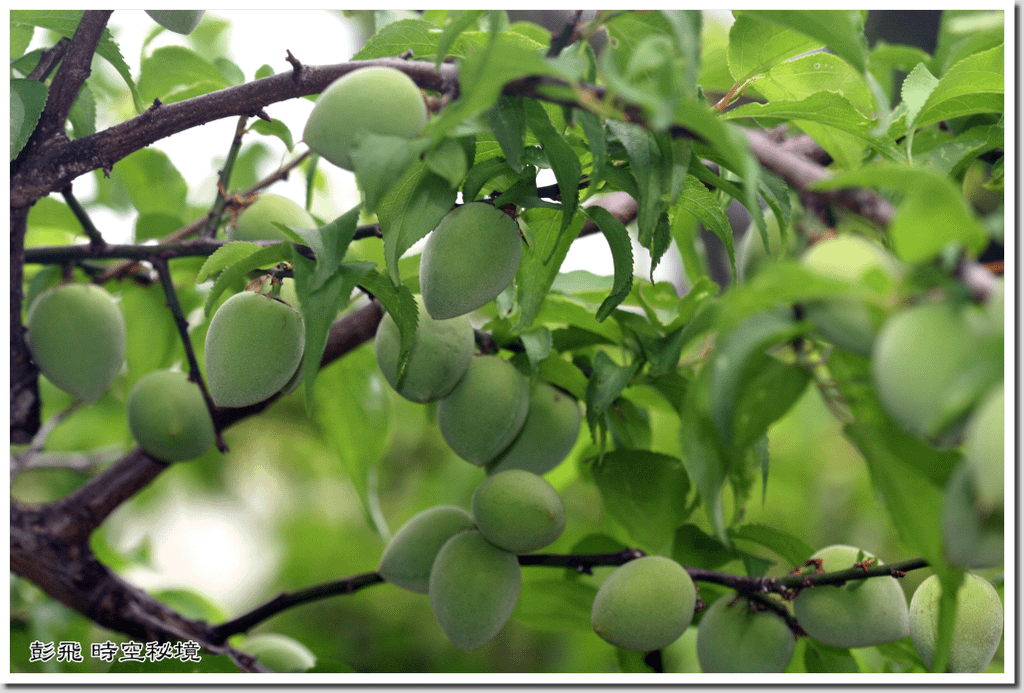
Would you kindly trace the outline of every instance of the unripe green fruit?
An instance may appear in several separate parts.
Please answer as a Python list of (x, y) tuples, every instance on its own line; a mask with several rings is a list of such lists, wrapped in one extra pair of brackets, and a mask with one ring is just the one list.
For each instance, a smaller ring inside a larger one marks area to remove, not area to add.
[[(907, 636), (909, 629), (907, 604), (903, 591), (894, 577), (884, 576), (849, 581), (843, 586), (821, 585), (801, 590), (793, 602), (794, 613), (801, 627), (813, 639), (833, 647), (852, 648), (863, 647), (891, 642)], [(824, 572), (834, 572), (852, 568), (857, 561), (858, 547), (834, 544), (817, 552), (810, 558), (821, 558)], [(865, 558), (874, 556), (864, 551)], [(881, 565), (879, 560), (871, 565)]]
[(494, 546), (475, 530), (457, 533), (444, 544), (438, 553), (430, 573), (428, 593), (432, 609), (443, 630), (456, 646), (464, 650), (476, 649), (492, 639), (509, 619), (518, 600), (521, 588), (521, 570), (516, 556)]
[(480, 532), (488, 541), (507, 551), (518, 554), (537, 550), (553, 542), (561, 535), (566, 523), (564, 506), (556, 490), (543, 478), (531, 472), (515, 469), (511, 469), (488, 477), (477, 486), (472, 497), (472, 513)]
[(955, 469), (948, 482), (944, 493), (942, 525), (943, 529), (943, 546), (946, 557), (950, 563), (966, 568), (980, 568), (996, 566), (1004, 562), (1004, 512), (1002, 506), (989, 510), (983, 509), (973, 475), (966, 461)]
[(456, 533), (474, 528), (474, 518), (464, 509), (454, 506), (436, 506), (420, 512), (408, 521), (392, 538), (382, 555), (377, 572), (387, 581), (410, 591), (426, 594), (432, 566), (439, 550)]
[(528, 412), (522, 430), (507, 449), (486, 466), (488, 475), (511, 469), (521, 469), (541, 475), (558, 466), (572, 450), (577, 440), (581, 424), (581, 411), (574, 398), (548, 383), (537, 381), (531, 389)]
[(190, 381), (186, 373), (175, 371), (163, 370), (149, 373), (141, 378), (134, 387), (127, 401), (127, 421), (133, 436), (146, 453), (157, 459), (171, 462), (189, 460), (201, 456), (212, 446), (215, 440), (215, 429), (201, 391), (197, 384)]
[(515, 277), (522, 254), (522, 242), (517, 223), (505, 213), (491, 205), (481, 202), (474, 202), (460, 206), (449, 213), (429, 235), (421, 256), (420, 275), (420, 287), (427, 310), (435, 319), (453, 318), (481, 307), (497, 297)]
[(437, 404), (437, 423), (443, 438), (457, 455), (475, 465), (482, 466), (496, 458), (512, 441), (523, 427), (529, 407), (529, 384), (527, 379), (508, 362), (496, 356), (481, 356), (472, 358), (465, 374), (450, 394)]
[(421, 297), (417, 295), (418, 322), (413, 345), (410, 351), (403, 380), (397, 387), (401, 336), (396, 321), (387, 313), (378, 325), (375, 340), (375, 351), (378, 364), (386, 380), (399, 394), (413, 402), (424, 403), (441, 399), (451, 392), (465, 373), (472, 358), (475, 346), (473, 328), (467, 316), (461, 316), (447, 320), (435, 320), (427, 313)]
[(661, 648), (664, 673), (702, 673), (697, 654), (697, 648), (698, 626), (691, 624), (686, 630), (681, 637), (669, 645)]
[(1005, 458), (1004, 451), (1004, 387), (1002, 382), (990, 392), (973, 413), (967, 425), (963, 445), (964, 458), (971, 475), (981, 509), (988, 512), (1003, 507)]
[[(952, 642), (946, 669), (952, 673), (978, 673), (984, 671), (997, 650), (1003, 629), (1003, 607), (997, 591), (991, 583), (977, 575), (967, 573), (957, 591)], [(932, 575), (921, 583), (912, 597), (910, 607), (910, 633), (915, 649), (930, 669), (934, 659), (938, 630), (940, 602), (942, 590), (938, 575)]]
[(697, 642), (697, 654), (704, 673), (779, 673), (785, 670), (792, 656), (796, 641), (794, 635), (782, 617), (772, 610), (755, 611), (751, 609), (749, 600), (729, 593), (715, 601), (703, 615), (698, 627)]
[(290, 199), (276, 194), (264, 193), (241, 213), (235, 221), (227, 227), (227, 240), (232, 241), (285, 240), (289, 238), (273, 224), (278, 223), (293, 229), (309, 229), (318, 227), (316, 222), (304, 208)]
[[(899, 264), (885, 249), (860, 237), (846, 235), (817, 242), (802, 257), (801, 261), (804, 266), (824, 276), (860, 283), (868, 272), (879, 272), (890, 278), (895, 278), (899, 272)], [(861, 304), (854, 300), (836, 299), (809, 302), (805, 306), (807, 316), (830, 341), (838, 345), (865, 355), (869, 354), (876, 334), (887, 315), (881, 308)]]
[(205, 13), (205, 10), (146, 10), (146, 12), (152, 19), (165, 28), (174, 32), (185, 35), (190, 34), (200, 23)]
[(221, 407), (243, 407), (265, 400), (279, 391), (289, 382), (302, 358), (305, 338), (304, 323), (299, 313), (285, 303), (264, 294), (244, 291), (226, 300), (211, 319), (205, 342), (205, 357), (208, 388), (214, 403)]
[(964, 312), (945, 304), (925, 304), (906, 309), (890, 318), (879, 332), (872, 351), (871, 374), (876, 391), (885, 410), (909, 432), (920, 437), (932, 438), (940, 434), (965, 414), (990, 382), (971, 376), (980, 348), (976, 326), (970, 322)]
[(274, 633), (267, 633), (249, 636), (238, 649), (256, 657), (259, 663), (275, 672), (282, 673), (295, 673), (304, 672), (314, 667), (316, 663), (316, 657), (305, 645), (291, 637)]
[(591, 618), (593, 630), (604, 640), (623, 649), (642, 652), (657, 650), (670, 644), (682, 635), (692, 621), (696, 599), (696, 587), (686, 571), (678, 562), (661, 556), (647, 556), (630, 561), (615, 569), (600, 586), (593, 602)]
[(45, 291), (36, 298), (27, 314), (27, 342), (33, 358), (42, 373), (59, 388), (86, 402), (93, 402), (106, 392), (123, 365), (126, 349), (126, 328), (121, 310), (111, 295), (101, 287), (90, 284), (66, 284)]
[(420, 135), (427, 121), (427, 110), (422, 94), (411, 78), (395, 68), (372, 66), (351, 72), (334, 81), (320, 94), (304, 128), (303, 139), (311, 150), (343, 169), (354, 170), (351, 155), (359, 131), (411, 139)]

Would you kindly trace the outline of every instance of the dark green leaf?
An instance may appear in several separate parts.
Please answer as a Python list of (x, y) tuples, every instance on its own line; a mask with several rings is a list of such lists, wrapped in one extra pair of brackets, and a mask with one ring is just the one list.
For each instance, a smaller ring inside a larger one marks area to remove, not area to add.
[(47, 86), (41, 82), (25, 79), (11, 79), (10, 84), (10, 162), (14, 160), (28, 141), (44, 109), (48, 92)]
[(679, 206), (691, 214), (701, 222), (705, 228), (713, 232), (719, 237), (726, 249), (733, 275), (736, 276), (735, 253), (732, 228), (716, 197), (694, 176), (688, 174), (682, 194), (678, 201)]
[(746, 524), (729, 530), (729, 535), (731, 539), (750, 541), (769, 549), (784, 559), (789, 566), (799, 567), (814, 553), (814, 549), (807, 544), (801, 539), (782, 530), (761, 524)]
[(804, 662), (807, 673), (861, 673), (857, 662), (848, 649), (832, 647), (806, 638), (806, 648)]
[(436, 147), (428, 151), (424, 158), (427, 168), (448, 182), (452, 188), (457, 189), (467, 175), (467, 169), (466, 152), (462, 145), (456, 140), (446, 138)]
[(782, 362), (763, 353), (753, 355), (747, 365), (747, 375), (740, 382), (734, 404), (731, 439), (727, 440), (737, 453), (743, 452), (765, 435), (769, 426), (784, 415), (801, 397), (812, 377), (808, 369)]
[(596, 588), (577, 580), (570, 581), (560, 577), (525, 580), (525, 584), (512, 616), (517, 621), (533, 629), (542, 630), (592, 632), (591, 619), (591, 611)]
[(603, 351), (598, 351), (594, 357), (593, 372), (588, 382), (586, 394), (586, 415), (588, 424), (592, 431), (596, 431), (598, 420), (612, 403), (618, 398), (640, 365), (640, 361), (635, 361), (629, 365), (619, 366)]
[(696, 525), (691, 523), (686, 523), (675, 531), (672, 554), (673, 559), (683, 565), (713, 570), (718, 569), (737, 557), (737, 552), (733, 549), (729, 549), (716, 539), (707, 534)]
[(369, 213), (377, 212), (377, 207), (388, 194), (397, 181), (401, 180), (413, 166), (424, 149), (426, 143), (422, 140), (410, 140), (403, 137), (380, 135), (366, 131), (356, 137), (351, 156), (354, 171), (358, 184), (364, 195), (364, 205)]
[(632, 268), (633, 262), (632, 245), (624, 225), (603, 208), (595, 205), (584, 209), (586, 216), (596, 223), (608, 242), (612, 252), (614, 271), (614, 283), (612, 292), (602, 303), (596, 315), (598, 321), (603, 321), (629, 294), (632, 284)]
[(607, 453), (593, 468), (594, 479), (601, 492), (605, 509), (629, 534), (648, 553), (662, 553), (670, 548), (676, 530), (689, 516), (686, 499), (691, 485), (682, 464), (677, 458), (644, 450), (620, 450)]
[(595, 189), (603, 181), (607, 164), (607, 143), (603, 125), (600, 119), (594, 114), (584, 110), (576, 110), (575, 114), (577, 120), (584, 131), (591, 154), (593, 163), (589, 178), (590, 186)]
[(563, 214), (560, 232), (565, 230), (571, 223), (578, 207), (581, 169), (578, 157), (563, 136), (555, 128), (540, 102), (531, 99), (524, 102), (526, 117), (530, 129), (541, 143), (558, 183)]
[(501, 95), (497, 102), (488, 112), (489, 122), (491, 130), (500, 146), (510, 167), (517, 173), (521, 173), (523, 169), (522, 158), (526, 132), (526, 114), (522, 97)]
[(728, 470), (728, 461), (723, 453), (715, 428), (701, 403), (701, 398), (696, 388), (691, 387), (687, 392), (686, 402), (680, 413), (680, 440), (681, 458), (688, 474), (697, 491), (716, 538), (727, 547), (731, 546), (726, 530), (721, 492)]
[(398, 262), (400, 257), (414, 244), (435, 228), (455, 204), (456, 192), (447, 181), (429, 170), (424, 163), (415, 167), (393, 186), (378, 206), (378, 215), (384, 240), (385, 260), (390, 278), (396, 285), (401, 283)]

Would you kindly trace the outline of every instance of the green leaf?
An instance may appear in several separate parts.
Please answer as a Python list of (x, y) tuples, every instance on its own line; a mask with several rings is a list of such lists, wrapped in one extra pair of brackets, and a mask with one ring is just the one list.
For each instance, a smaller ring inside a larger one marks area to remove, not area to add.
[(728, 66), (733, 78), (737, 82), (743, 82), (765, 72), (779, 63), (823, 46), (823, 44), (799, 32), (771, 22), (762, 21), (748, 11), (734, 12), (735, 20), (729, 30), (728, 53)]
[(814, 553), (814, 549), (801, 539), (782, 530), (761, 524), (752, 523), (743, 525), (729, 530), (729, 535), (731, 539), (750, 541), (773, 551), (785, 560), (787, 564), (795, 568), (800, 566)]
[(201, 650), (198, 654), (200, 661), (185, 661), (179, 658), (168, 658), (153, 662), (147, 660), (140, 662), (115, 660), (106, 672), (110, 674), (152, 674), (217, 673), (222, 674), (239, 673), (238, 666), (226, 655), (213, 655)]
[[(340, 265), (333, 270), (324, 282), (315, 289), (312, 288), (316, 272), (320, 267), (320, 263), (314, 263), (300, 254), (291, 246), (295, 284), (305, 328), (305, 348), (301, 366), (307, 412), (312, 413), (318, 405), (314, 386), (321, 374), (321, 363), (329, 331), (336, 315), (350, 300), (355, 287), (373, 267), (373, 263), (366, 262)], [(325, 391), (323, 385), (319, 392)]]
[(45, 84), (33, 80), (23, 79), (11, 79), (10, 87), (10, 162), (14, 160), (27, 143), (43, 111), (47, 98), (48, 90)]
[(182, 355), (178, 333), (163, 292), (126, 283), (125, 288), (119, 292), (119, 307), (130, 321), (131, 329), (126, 331), (126, 344), (125, 359), (128, 371), (128, 384), (132, 385), (142, 376), (152, 371), (170, 367), (175, 358), (181, 359)]
[(400, 384), (404, 376), (409, 353), (414, 341), (419, 317), (418, 306), (409, 288), (404, 285), (396, 285), (374, 270), (370, 270), (361, 278), (359, 285), (376, 297), (395, 321), (400, 333), (400, 349), (396, 382)]
[(644, 450), (617, 450), (607, 453), (593, 468), (594, 479), (601, 493), (605, 510), (626, 529), (632, 539), (647, 552), (662, 554), (670, 550), (675, 531), (689, 516), (686, 498), (691, 485), (679, 458)]
[(425, 135), (439, 138), (464, 121), (482, 113), (496, 103), (505, 84), (515, 79), (529, 75), (557, 75), (557, 71), (547, 63), (537, 49), (528, 47), (532, 42), (516, 33), (502, 33), (495, 36), (495, 40), (469, 54), (460, 65), (460, 96), (445, 109), (440, 116), (432, 120), (426, 127)]
[[(708, 360), (706, 371), (709, 385), (711, 418), (722, 441), (740, 452), (754, 440), (735, 440), (740, 417), (752, 417), (758, 422), (747, 421), (745, 427), (756, 431), (749, 437), (756, 438), (763, 434), (768, 425), (786, 410), (776, 411), (775, 406), (789, 406), (796, 398), (774, 404), (770, 392), (763, 391), (763, 386), (771, 383), (751, 383), (751, 378), (757, 375), (756, 367), (768, 368), (768, 357), (760, 358), (769, 347), (789, 340), (805, 331), (805, 327), (770, 311), (753, 316), (734, 329), (719, 335), (715, 350)], [(767, 406), (771, 413), (754, 411), (757, 406)], [(748, 406), (741, 410), (736, 407), (743, 399)], [(746, 387), (752, 387), (752, 393), (745, 392)], [(758, 417), (769, 418), (767, 422)], [(804, 379), (800, 385), (807, 385)], [(757, 431), (762, 425), (764, 430)]]
[(523, 170), (522, 158), (526, 132), (526, 113), (522, 97), (518, 97), (502, 95), (495, 104), (488, 112), (488, 118), (492, 133), (499, 144), (507, 162), (513, 171), (520, 174)]
[(243, 259), (260, 250), (260, 246), (254, 243), (243, 241), (231, 241), (219, 248), (206, 258), (195, 279), (196, 283), (200, 283), (215, 275), (227, 267)]
[(241, 280), (251, 271), (283, 261), (292, 259), (292, 243), (284, 242), (265, 247), (225, 268), (215, 282), (208, 295), (204, 307), (204, 313), (208, 315), (222, 293), (228, 288)]
[(424, 158), (427, 167), (434, 173), (447, 181), (453, 189), (457, 189), (466, 176), (468, 168), (466, 151), (460, 143), (456, 140), (446, 138), (436, 147), (427, 152)]
[(96, 104), (91, 90), (87, 83), (83, 83), (68, 115), (68, 119), (73, 129), (74, 138), (79, 138), (94, 134), (96, 130)]
[(731, 443), (737, 455), (745, 451), (765, 437), (770, 425), (787, 413), (803, 394), (811, 380), (811, 372), (807, 369), (784, 363), (763, 353), (755, 356), (748, 365), (751, 375), (743, 380), (735, 401)]
[(526, 210), (521, 218), (532, 233), (534, 240), (532, 249), (524, 253), (516, 277), (517, 300), (521, 311), (516, 329), (520, 331), (528, 329), (534, 322), (568, 252), (583, 227), (583, 217), (577, 214), (567, 230), (563, 232), (563, 211), (537, 208)]
[(425, 148), (426, 140), (412, 140), (402, 137), (382, 135), (364, 131), (355, 137), (355, 145), (351, 153), (354, 171), (358, 184), (364, 195), (364, 204), (368, 212), (373, 213), (395, 183), (409, 171)]
[(292, 151), (294, 144), (293, 137), (289, 128), (280, 120), (276, 120), (269, 122), (258, 118), (249, 128), (251, 130), (266, 136), (272, 136), (277, 138), (284, 143), (288, 151)]
[(530, 129), (538, 139), (546, 154), (557, 181), (559, 189), (563, 214), (560, 232), (565, 230), (572, 221), (578, 207), (581, 169), (579, 158), (565, 139), (555, 128), (540, 102), (531, 99), (524, 103), (527, 122)]
[(853, 423), (844, 428), (845, 435), (855, 444), (866, 460), (871, 474), (872, 486), (882, 499), (905, 546), (916, 555), (922, 555), (932, 567), (942, 571), (946, 565), (943, 548), (942, 523), (943, 490), (936, 486), (921, 472), (900, 456), (901, 450), (893, 445), (888, 432), (865, 424)]
[(691, 523), (686, 523), (679, 527), (675, 532), (672, 555), (673, 559), (683, 565), (704, 568), (710, 570), (714, 570), (737, 558), (737, 553), (735, 549), (729, 549), (716, 539), (707, 534), (696, 525)]
[[(73, 37), (83, 14), (82, 10), (10, 10), (9, 15), (11, 26), (36, 26), (54, 31), (70, 39)], [(124, 80), (130, 89), (136, 110), (140, 112), (145, 109), (134, 81), (131, 76), (131, 71), (121, 54), (118, 46), (114, 41), (108, 28), (104, 28), (95, 52), (110, 64)]]
[(834, 128), (850, 135), (867, 144), (888, 158), (897, 159), (902, 157), (895, 144), (890, 138), (876, 135), (872, 132), (873, 122), (862, 115), (844, 95), (827, 91), (821, 91), (796, 100), (776, 100), (766, 104), (749, 103), (731, 110), (722, 116), (726, 121), (741, 118), (769, 118), (792, 119), (803, 127), (803, 123), (814, 123)]
[(862, 73), (867, 69), (868, 47), (865, 35), (863, 13), (859, 10), (752, 10), (748, 13), (757, 18), (773, 22), (802, 33), (825, 44), (831, 51), (845, 60)]
[(698, 393), (698, 388), (690, 388), (687, 392), (686, 401), (680, 412), (680, 446), (681, 458), (691, 481), (695, 486), (715, 536), (725, 547), (732, 547), (726, 531), (721, 491), (728, 473), (728, 461), (723, 453), (715, 428), (706, 412), (706, 404), (701, 402), (702, 398)]
[(605, 170), (607, 165), (607, 144), (604, 127), (601, 120), (593, 113), (583, 110), (575, 110), (575, 118), (583, 129), (592, 157), (592, 168), (589, 178), (591, 188), (595, 189), (604, 179)]
[(184, 222), (180, 217), (164, 212), (147, 212), (136, 217), (132, 238), (137, 243), (151, 239), (161, 239), (184, 226)]
[(115, 164), (111, 176), (124, 189), (136, 210), (141, 214), (152, 213), (163, 213), (173, 216), (179, 216), (186, 207), (186, 198), (188, 191), (188, 184), (167, 155), (158, 149), (145, 148), (131, 154)]
[(632, 270), (633, 264), (632, 247), (626, 227), (602, 207), (596, 205), (583, 209), (585, 215), (596, 223), (608, 242), (613, 257), (614, 281), (612, 292), (602, 303), (595, 317), (600, 322), (606, 319), (611, 313), (629, 294), (632, 284)]
[(805, 638), (806, 646), (804, 661), (807, 673), (861, 673), (859, 665), (848, 649), (834, 647)]
[(30, 25), (16, 24), (10, 23), (10, 60), (13, 61), (23, 55), (26, 51), (31, 43), (34, 32), (34, 27)]
[(139, 91), (143, 100), (148, 103), (158, 98), (165, 104), (231, 86), (218, 68), (193, 51), (182, 46), (166, 46), (157, 49), (149, 56), (142, 60), (139, 81)]
[(377, 488), (378, 467), (388, 447), (394, 416), (390, 403), (388, 386), (376, 365), (373, 349), (357, 349), (323, 369), (317, 376), (320, 384), (313, 397), (312, 416), (319, 430), (348, 471), (361, 503), (368, 522), (381, 536), (385, 543), (390, 537), (386, 522), (380, 509)]
[(594, 357), (593, 370), (588, 382), (585, 399), (586, 403), (586, 416), (588, 424), (592, 432), (597, 430), (598, 420), (620, 395), (640, 366), (640, 361), (634, 361), (630, 364), (621, 366), (617, 365), (604, 351), (598, 351)]
[(459, 35), (469, 28), (477, 24), (480, 18), (486, 14), (487, 10), (450, 10), (448, 14), (448, 20), (444, 26), (437, 44), (435, 62), (435, 70), (443, 61), (447, 52), (455, 42)]
[(573, 364), (556, 354), (552, 354), (539, 363), (538, 377), (569, 392), (577, 399), (582, 401), (585, 397), (588, 381), (579, 369)]
[(1002, 45), (967, 57), (953, 65), (941, 78), (922, 109), (918, 121), (919, 127), (970, 114), (991, 112), (1002, 113), (1004, 109), (1004, 49)]
[(326, 225), (315, 229), (294, 229), (294, 235), (311, 248), (316, 256), (316, 268), (309, 280), (309, 291), (317, 291), (323, 286), (339, 267), (355, 234), (360, 211), (358, 205)]
[(421, 19), (403, 19), (383, 27), (367, 40), (363, 46), (351, 59), (356, 60), (365, 60), (377, 58), (397, 56), (408, 50), (412, 50), (414, 58), (423, 59), (435, 55), (440, 32), (432, 23)]
[(592, 632), (591, 619), (591, 610), (596, 588), (579, 580), (569, 580), (559, 577), (524, 580), (525, 584), (511, 618), (535, 630)]
[(702, 223), (705, 228), (715, 233), (723, 243), (726, 249), (734, 278), (736, 273), (735, 253), (732, 228), (716, 196), (707, 189), (695, 176), (687, 175), (685, 186), (678, 201), (678, 206), (691, 214)]
[(435, 228), (455, 204), (456, 192), (449, 182), (430, 171), (424, 163), (415, 167), (393, 186), (380, 203), (378, 209), (378, 217), (383, 235), (385, 263), (392, 281), (397, 285), (401, 283), (398, 260), (409, 248)]
[(960, 190), (945, 176), (934, 171), (886, 162), (880, 162), (815, 183), (813, 189), (830, 190), (851, 187), (885, 188), (902, 193), (903, 198), (889, 227), (889, 234), (894, 252), (903, 260), (912, 264), (934, 259), (951, 243), (960, 243), (976, 254), (987, 245), (987, 231), (969, 210)]

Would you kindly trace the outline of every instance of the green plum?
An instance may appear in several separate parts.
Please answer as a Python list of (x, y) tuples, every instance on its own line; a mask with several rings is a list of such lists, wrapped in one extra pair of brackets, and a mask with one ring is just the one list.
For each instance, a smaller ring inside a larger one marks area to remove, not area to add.
[(189, 381), (187, 374), (177, 371), (162, 370), (149, 373), (141, 378), (135, 385), (127, 401), (127, 419), (132, 435), (143, 449), (154, 458), (170, 462), (189, 460), (203, 455), (214, 443), (216, 434), (213, 422), (198, 384)]
[[(996, 652), (1003, 633), (1003, 606), (997, 591), (991, 583), (978, 575), (967, 573), (957, 591), (952, 642), (946, 669), (952, 673), (976, 673), (984, 671)], [(939, 608), (942, 588), (938, 575), (932, 575), (920, 584), (912, 597), (910, 605), (910, 632), (913, 644), (927, 666), (931, 667), (934, 661), (939, 621)]]

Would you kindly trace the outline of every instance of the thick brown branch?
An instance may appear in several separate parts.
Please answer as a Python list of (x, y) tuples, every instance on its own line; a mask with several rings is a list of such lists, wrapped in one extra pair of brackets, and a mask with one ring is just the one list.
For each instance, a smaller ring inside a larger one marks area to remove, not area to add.
[(134, 118), (92, 135), (71, 141), (56, 143), (49, 147), (45, 158), (34, 162), (11, 180), (11, 198), (14, 205), (28, 205), (52, 191), (62, 188), (78, 176), (95, 169), (108, 169), (122, 158), (163, 138), (221, 118), (237, 116), (255, 115), (263, 108), (273, 103), (318, 93), (340, 76), (369, 65), (386, 65), (405, 72), (422, 88), (439, 91), (449, 82), (456, 79), (454, 66), (445, 64), (436, 71), (432, 62), (382, 58), (368, 61), (357, 61), (327, 66), (304, 66), (298, 74), (289, 71), (175, 103), (159, 105)]
[[(86, 10), (83, 15), (60, 66), (55, 74), (49, 89), (47, 103), (38, 123), (34, 137), (37, 144), (45, 142), (55, 135), (63, 134), (64, 124), (82, 85), (91, 72), (91, 61), (112, 11), (108, 10)], [(34, 146), (30, 142), (28, 147)]]

